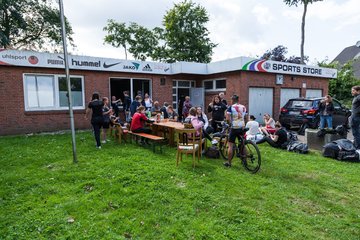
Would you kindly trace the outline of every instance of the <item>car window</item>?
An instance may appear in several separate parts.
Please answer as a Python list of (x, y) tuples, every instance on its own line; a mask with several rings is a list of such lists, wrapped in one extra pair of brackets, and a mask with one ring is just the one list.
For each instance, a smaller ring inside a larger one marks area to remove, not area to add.
[(312, 106), (312, 101), (296, 100), (292, 100), (294, 101), (290, 101), (287, 107), (290, 108), (311, 108)]
[(333, 103), (334, 108), (340, 109), (341, 107), (341, 105), (338, 101), (334, 100), (332, 101)]

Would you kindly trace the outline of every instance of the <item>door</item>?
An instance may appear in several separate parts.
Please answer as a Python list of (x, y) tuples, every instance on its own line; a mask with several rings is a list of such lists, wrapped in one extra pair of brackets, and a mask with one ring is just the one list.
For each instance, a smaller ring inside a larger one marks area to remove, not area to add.
[(349, 110), (345, 107), (341, 105), (341, 103), (336, 100), (333, 99), (334, 112), (333, 115), (333, 128), (334, 128), (339, 125), (347, 125), (348, 118), (349, 112)]
[(190, 100), (193, 106), (201, 106), (204, 110), (204, 88), (190, 88)]
[(255, 117), (259, 123), (263, 123), (263, 116), (265, 113), (269, 113), (272, 117), (273, 109), (273, 88), (249, 88), (249, 107), (248, 112), (250, 115), (254, 115)]
[(288, 100), (292, 98), (296, 98), (300, 96), (300, 89), (282, 88), (280, 94), (280, 108), (284, 106), (288, 101)]
[(307, 89), (306, 92), (306, 96), (307, 98), (314, 97), (322, 97), (322, 90), (320, 89)]

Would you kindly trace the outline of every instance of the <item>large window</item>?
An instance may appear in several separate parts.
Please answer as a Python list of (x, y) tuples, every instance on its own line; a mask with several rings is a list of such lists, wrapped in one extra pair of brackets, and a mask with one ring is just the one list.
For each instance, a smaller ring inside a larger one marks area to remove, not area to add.
[[(67, 87), (66, 77), (59, 75), (47, 75), (25, 74), (24, 79), (25, 110), (29, 111), (48, 110), (63, 110), (68, 108)], [(71, 76), (70, 79), (72, 95), (72, 101), (74, 109), (84, 109), (84, 99), (83, 76)]]
[(205, 91), (225, 91), (226, 89), (226, 80), (224, 79), (215, 79), (213, 80), (205, 80), (204, 79), (203, 84)]

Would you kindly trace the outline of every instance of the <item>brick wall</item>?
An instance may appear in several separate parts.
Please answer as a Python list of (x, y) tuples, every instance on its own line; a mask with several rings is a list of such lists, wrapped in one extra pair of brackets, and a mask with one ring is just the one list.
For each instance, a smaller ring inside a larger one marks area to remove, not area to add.
[[(249, 87), (270, 87), (274, 89), (273, 114), (277, 119), (280, 107), (280, 92), (281, 88), (296, 88), (301, 89), (301, 95), (305, 96), (306, 89), (318, 89), (323, 89), (323, 95), (328, 94), (328, 79), (299, 76), (284, 75), (284, 84), (280, 85), (275, 85), (275, 74), (268, 73), (237, 71), (210, 75), (206, 76), (202, 75), (193, 75), (183, 74), (171, 76), (126, 73), (71, 70), (69, 74), (84, 76), (85, 103), (86, 106), (94, 91), (99, 92), (101, 96), (106, 96), (110, 97), (110, 78), (137, 78), (150, 79), (152, 84), (152, 96), (153, 100), (158, 100), (162, 105), (164, 101), (172, 103), (172, 79), (178, 79), (195, 80), (197, 88), (201, 86), (204, 79), (226, 78), (227, 87), (225, 93), (225, 97), (230, 104), (231, 95), (235, 94), (239, 95), (241, 103), (248, 107), (249, 103)], [(3, 104), (0, 107), (0, 135), (19, 134), (62, 130), (66, 129), (70, 129), (70, 121), (68, 111), (47, 111), (25, 112), (24, 99), (23, 74), (27, 73), (58, 74), (64, 74), (64, 70), (56, 69), (0, 66), (0, 99)], [(87, 129), (91, 127), (90, 122), (84, 119), (85, 110), (74, 110), (75, 125), (76, 129)], [(212, 101), (213, 96), (220, 92), (205, 92), (205, 107)], [(165, 85), (160, 85), (160, 78), (165, 78)], [(307, 88), (302, 88), (304, 82)]]

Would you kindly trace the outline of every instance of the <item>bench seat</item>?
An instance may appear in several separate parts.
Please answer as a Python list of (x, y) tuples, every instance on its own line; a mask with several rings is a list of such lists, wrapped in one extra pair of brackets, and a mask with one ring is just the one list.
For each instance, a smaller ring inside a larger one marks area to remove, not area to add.
[(142, 137), (147, 139), (151, 141), (151, 145), (154, 153), (156, 149), (156, 146), (159, 146), (160, 151), (162, 154), (162, 145), (166, 144), (165, 143), (164, 138), (159, 136), (154, 135), (146, 133), (135, 133), (131, 131), (128, 131), (128, 134), (132, 135), (136, 137), (136, 142), (138, 139), (138, 137)]

